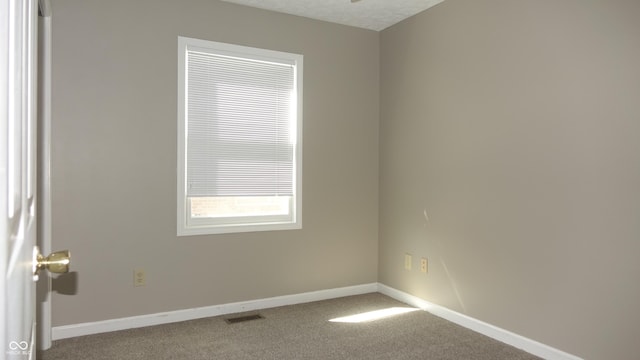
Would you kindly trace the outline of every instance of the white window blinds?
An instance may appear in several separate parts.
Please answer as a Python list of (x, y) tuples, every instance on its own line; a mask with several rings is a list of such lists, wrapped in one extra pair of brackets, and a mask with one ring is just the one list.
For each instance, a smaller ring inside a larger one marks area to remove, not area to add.
[(296, 97), (295, 64), (227, 55), (187, 49), (186, 104), (187, 121), (186, 178), (186, 192), (188, 197), (241, 196), (293, 196), (295, 175)]

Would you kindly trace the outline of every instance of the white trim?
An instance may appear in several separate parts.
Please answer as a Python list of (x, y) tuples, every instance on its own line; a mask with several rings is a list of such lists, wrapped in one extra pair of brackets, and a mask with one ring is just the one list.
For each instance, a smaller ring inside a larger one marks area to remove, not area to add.
[(417, 307), (432, 314), (479, 333), (532, 354), (548, 360), (583, 360), (578, 357), (533, 340), (465, 315), (432, 303), (382, 284), (378, 284), (378, 292), (410, 305)]
[(379, 289), (377, 283), (368, 284), (289, 295), (256, 300), (182, 310), (123, 318), (94, 322), (52, 327), (52, 334), (53, 340), (128, 329), (157, 325), (203, 318), (235, 313), (317, 301), (375, 292)]
[(276, 297), (197, 308), (123, 318), (94, 322), (52, 327), (52, 339), (56, 340), (94, 334), (170, 323), (229, 314), (311, 302), (376, 292), (383, 294), (412, 306), (416, 307), (466, 328), (545, 359), (550, 360), (584, 360), (578, 357), (533, 340), (424, 300), (380, 283), (366, 284)]
[[(41, 167), (39, 171), (39, 183), (40, 215), (39, 229), (40, 237), (38, 241), (42, 253), (47, 254), (51, 253), (51, 228), (52, 224), (51, 205), (51, 77), (51, 57), (52, 53), (51, 46), (51, 36), (52, 22), (50, 0), (40, 0), (39, 4), (44, 16), (39, 16), (41, 28), (39, 31), (42, 53), (38, 56), (42, 63), (39, 67), (40, 72), (38, 88), (40, 99), (39, 103), (40, 109), (40, 116), (39, 123), (41, 135), (38, 152)], [(40, 306), (39, 331), (37, 335), (38, 349), (45, 350), (51, 348), (51, 278), (47, 273), (41, 281), (46, 281), (47, 294), (45, 300), (37, 305)]]

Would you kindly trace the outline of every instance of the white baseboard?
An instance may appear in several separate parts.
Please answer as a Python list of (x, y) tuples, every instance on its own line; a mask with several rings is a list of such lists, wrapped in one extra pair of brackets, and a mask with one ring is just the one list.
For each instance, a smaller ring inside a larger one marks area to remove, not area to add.
[(226, 304), (167, 312), (92, 322), (52, 327), (52, 340), (54, 340), (135, 328), (164, 324), (222, 315), (270, 308), (310, 302), (355, 295), (378, 292), (378, 283), (360, 285), (291, 295)]
[(262, 299), (167, 312), (78, 324), (53, 327), (51, 332), (52, 340), (56, 340), (87, 335), (163, 324), (263, 309), (330, 299), (375, 292), (379, 292), (390, 297), (421, 309), (459, 325), (547, 360), (584, 360), (575, 356), (530, 339), (432, 303), (382, 284), (377, 283), (368, 284)]
[(484, 335), (522, 350), (547, 360), (583, 360), (581, 358), (511, 332), (451, 310), (446, 308), (426, 301), (414, 296), (395, 289), (382, 284), (378, 284), (378, 292), (410, 305), (424, 310), (437, 316)]

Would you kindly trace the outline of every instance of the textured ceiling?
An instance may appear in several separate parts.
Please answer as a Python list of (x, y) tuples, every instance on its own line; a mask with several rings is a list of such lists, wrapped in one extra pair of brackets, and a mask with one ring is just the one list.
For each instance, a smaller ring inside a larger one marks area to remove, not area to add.
[(350, 0), (221, 0), (228, 2), (290, 14), (367, 29), (379, 31), (435, 5), (445, 0), (361, 0), (354, 2)]

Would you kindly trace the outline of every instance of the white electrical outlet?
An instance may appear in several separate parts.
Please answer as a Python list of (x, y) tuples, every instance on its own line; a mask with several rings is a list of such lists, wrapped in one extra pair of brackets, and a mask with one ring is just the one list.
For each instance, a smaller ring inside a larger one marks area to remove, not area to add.
[(405, 254), (405, 269), (410, 271), (412, 267), (412, 258), (411, 254)]
[(422, 273), (427, 273), (428, 271), (428, 259), (426, 258), (421, 258), (421, 260), (420, 269)]
[(146, 274), (144, 269), (140, 268), (135, 268), (134, 271), (134, 277), (133, 281), (134, 287), (138, 287), (147, 285), (146, 284)]

